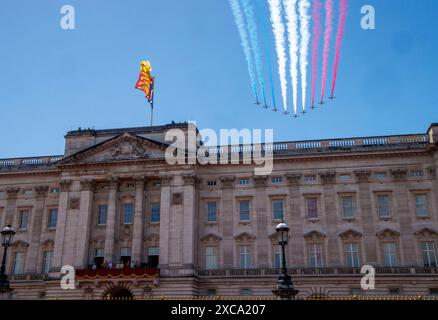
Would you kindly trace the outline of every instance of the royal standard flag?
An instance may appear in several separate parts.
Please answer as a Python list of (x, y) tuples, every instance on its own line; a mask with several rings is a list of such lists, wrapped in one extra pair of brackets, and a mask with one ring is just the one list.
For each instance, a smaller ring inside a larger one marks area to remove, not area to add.
[(136, 89), (142, 90), (145, 94), (145, 96), (153, 109), (154, 84), (154, 77), (151, 76), (151, 65), (149, 61), (141, 61), (140, 66), (141, 67), (139, 77), (137, 82), (135, 86)]

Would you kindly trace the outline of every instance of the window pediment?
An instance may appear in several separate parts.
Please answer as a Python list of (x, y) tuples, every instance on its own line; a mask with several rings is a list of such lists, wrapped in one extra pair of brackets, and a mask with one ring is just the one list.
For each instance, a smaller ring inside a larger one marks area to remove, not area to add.
[(395, 238), (400, 236), (400, 233), (397, 231), (387, 228), (376, 233), (376, 236), (381, 239), (386, 238)]
[(14, 248), (25, 248), (29, 246), (29, 243), (26, 242), (22, 240), (17, 240), (13, 242), (11, 246)]
[(306, 240), (322, 240), (326, 238), (326, 235), (323, 233), (316, 230), (314, 230), (309, 232), (303, 235)]
[(211, 233), (208, 234), (204, 236), (200, 239), (202, 243), (209, 243), (216, 242), (216, 243), (221, 241), (222, 239), (221, 237), (215, 234)]
[(41, 243), (41, 247), (46, 249), (53, 248), (54, 246), (54, 240), (52, 239), (47, 239)]
[(438, 237), (438, 232), (432, 229), (428, 228), (423, 228), (419, 230), (418, 229), (415, 233), (414, 231), (414, 235), (420, 238), (433, 238)]
[(345, 231), (339, 234), (339, 235), (342, 240), (355, 239), (359, 239), (362, 237), (362, 233), (359, 232), (351, 229), (349, 229)]
[(245, 242), (254, 241), (256, 238), (257, 237), (249, 233), (245, 232), (243, 232), (234, 237), (235, 240), (239, 242)]

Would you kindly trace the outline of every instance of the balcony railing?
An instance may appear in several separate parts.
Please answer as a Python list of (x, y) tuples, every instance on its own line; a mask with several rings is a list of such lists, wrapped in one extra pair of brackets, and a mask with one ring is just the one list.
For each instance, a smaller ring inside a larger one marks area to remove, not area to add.
[[(278, 276), (280, 273), (280, 269), (272, 268), (251, 268), (247, 269), (225, 269), (203, 270), (198, 270), (196, 274), (200, 277), (243, 277), (266, 276)], [(334, 267), (312, 268), (300, 268), (297, 267), (293, 268), (288, 268), (288, 273), (292, 275), (301, 275), (305, 276), (310, 275), (314, 276), (317, 275), (350, 275), (361, 274), (361, 268), (349, 267)], [(376, 274), (389, 275), (398, 275), (402, 274), (407, 275), (413, 275), (438, 274), (438, 268), (434, 267), (375, 267)]]
[(54, 163), (62, 159), (63, 156), (58, 155), (56, 156), (48, 156), (40, 157), (24, 158), (4, 159), (0, 159), (0, 170), (5, 171), (5, 170), (22, 169), (32, 169), (38, 167), (48, 167), (53, 166)]
[(76, 278), (80, 280), (87, 279), (103, 279), (126, 278), (159, 278), (159, 269), (155, 268), (114, 268), (110, 269), (106, 268), (102, 268), (100, 269), (88, 269), (76, 270)]

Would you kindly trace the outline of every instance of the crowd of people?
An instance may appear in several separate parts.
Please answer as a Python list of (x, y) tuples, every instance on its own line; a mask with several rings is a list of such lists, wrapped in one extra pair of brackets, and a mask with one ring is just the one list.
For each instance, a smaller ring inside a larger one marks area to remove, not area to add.
[(145, 268), (150, 266), (147, 263), (135, 261), (131, 261), (127, 260), (126, 262), (121, 261), (117, 264), (115, 264), (111, 261), (105, 261), (101, 264), (97, 263), (90, 264), (88, 265), (88, 269), (94, 270), (99, 269), (110, 269), (117, 268), (115, 269), (134, 268)]

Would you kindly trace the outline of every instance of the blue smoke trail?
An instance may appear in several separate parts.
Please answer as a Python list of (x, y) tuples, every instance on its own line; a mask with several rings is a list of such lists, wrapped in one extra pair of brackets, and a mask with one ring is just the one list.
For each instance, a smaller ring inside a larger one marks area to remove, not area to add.
[(255, 63), (255, 67), (257, 74), (258, 79), (259, 83), (265, 106), (267, 103), (266, 101), (265, 86), (263, 74), (262, 62), (260, 53), (258, 40), (257, 29), (254, 12), (252, 5), (250, 4), (250, 0), (240, 0), (243, 7), (243, 11), (247, 22), (248, 31), (251, 45)]
[(253, 92), (257, 102), (259, 102), (257, 93), (256, 84), (256, 80), (252, 58), (251, 53), (251, 49), (249, 44), (248, 37), (246, 32), (243, 14), (239, 4), (238, 0), (229, 0), (231, 8), (233, 13), (240, 37), (242, 46), (243, 48), (245, 57), (247, 62), (249, 75), (250, 75), (250, 79), (252, 84)]
[(259, 21), (263, 21), (260, 25), (261, 34), (262, 34), (261, 44), (267, 61), (268, 71), (269, 80), (271, 88), (271, 96), (274, 109), (275, 111), (276, 109), (275, 88), (273, 80), (273, 72), (271, 62), (271, 56), (270, 51), (268, 45), (268, 30), (264, 21), (264, 20), (269, 18), (264, 16), (263, 13), (262, 2), (265, 0), (256, 0), (256, 15)]

